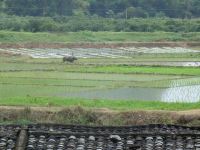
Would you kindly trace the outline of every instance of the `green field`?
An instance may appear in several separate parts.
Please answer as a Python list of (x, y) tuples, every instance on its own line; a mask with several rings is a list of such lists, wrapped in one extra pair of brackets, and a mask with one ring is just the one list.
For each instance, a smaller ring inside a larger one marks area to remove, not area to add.
[[(168, 87), (169, 82), (176, 79), (189, 78), (181, 76), (161, 75), (138, 74), (134, 74), (102, 73), (87, 73), (73, 72), (39, 71), (19, 71), (15, 72), (0, 72), (0, 87), (1, 93), (0, 98), (11, 97), (16, 97), (20, 96), (23, 97), (28, 95), (37, 97), (38, 96), (46, 96), (46, 97), (63, 95), (61, 93), (72, 92), (85, 91), (89, 91), (101, 89), (108, 89), (122, 87)], [(165, 82), (165, 84), (162, 83)]]
[[(63, 63), (61, 59), (35, 59), (25, 56), (14, 56), (4, 54), (0, 56), (0, 106), (1, 110), (0, 123), (18, 123), (22, 124), (31, 123), (57, 123), (97, 125), (131, 125), (130, 120), (137, 124), (166, 123), (181, 124), (182, 115), (173, 114), (169, 115), (167, 111), (176, 111), (176, 113), (188, 110), (198, 111), (200, 107), (200, 102), (186, 103), (187, 102), (177, 103), (179, 102), (172, 103), (162, 102), (155, 99), (150, 99), (145, 101), (140, 99), (121, 99), (119, 98), (114, 100), (110, 99), (97, 98), (71, 97), (65, 94), (72, 93), (88, 93), (96, 91), (107, 91), (120, 88), (135, 88), (164, 89), (174, 87), (191, 86), (200, 84), (200, 69), (197, 67), (175, 67), (153, 66), (135, 66), (131, 63), (136, 61), (140, 62), (151, 61), (165, 62), (182, 61), (199, 61), (199, 55), (185, 53), (177, 55), (169, 54), (157, 54), (156, 56), (152, 54), (138, 55), (131, 59), (121, 58), (114, 59), (108, 58), (92, 59), (80, 59), (76, 62), (72, 64), (68, 63)], [(195, 118), (187, 118), (187, 125), (195, 125), (200, 122)], [(141, 118), (139, 123), (135, 113)], [(163, 110), (156, 113), (150, 111)], [(146, 96), (151, 96), (151, 94)]]
[(53, 43), (68, 43), (95, 42), (153, 42), (158, 41), (156, 42), (163, 41), (199, 41), (200, 39), (200, 33), (185, 33), (163, 32), (150, 32), (148, 33), (138, 32), (90, 32), (86, 31), (80, 32), (54, 33), (38, 33), (22, 32), (0, 31), (0, 43)]
[[(85, 92), (123, 88), (130, 88), (134, 87), (145, 88), (165, 88), (181, 86), (196, 85), (200, 84), (200, 72), (199, 68), (191, 67), (184, 67), (140, 66), (126, 66), (127, 59), (91, 59), (94, 64), (94, 65), (87, 64), (90, 60), (90, 59), (81, 59), (73, 64), (66, 64), (62, 63), (61, 59), (32, 59), (28, 57), (2, 56), (0, 60), (0, 99), (17, 98), (21, 98), (23, 99), (29, 97), (55, 98), (59, 99), (64, 97), (65, 93), (74, 93)], [(143, 56), (143, 60), (149, 59), (150, 56)], [(117, 62), (126, 65), (116, 65), (112, 62)], [(97, 65), (99, 62), (103, 62), (106, 64)], [(180, 58), (186, 58), (181, 55)], [(107, 62), (111, 63), (112, 65), (107, 64)], [(164, 57), (171, 57), (167, 55)], [(189, 59), (194, 57), (192, 55)], [(137, 98), (132, 100), (138, 100)]]
[[(53, 72), (51, 71), (66, 72), (91, 73), (105, 73), (128, 74), (149, 74), (172, 75), (183, 75), (196, 76), (200, 75), (200, 71), (198, 68), (194, 67), (171, 67), (149, 66), (139, 66), (127, 65), (131, 62), (138, 61), (136, 60), (140, 58), (126, 59), (81, 59), (76, 62), (77, 63), (71, 64), (64, 64), (61, 59), (34, 59), (19, 57), (0, 57), (0, 70), (3, 71), (48, 71)], [(184, 62), (185, 61), (189, 61), (193, 59), (198, 60), (200, 59), (197, 53), (196, 59), (194, 56), (182, 57), (182, 56), (175, 58), (171, 58), (172, 60), (171, 61), (175, 61), (180, 59)], [(166, 59), (160, 60), (163, 58), (161, 57), (157, 57), (151, 58), (152, 60), (160, 62), (168, 60), (170, 62), (170, 57), (169, 55)], [(144, 57), (139, 61), (149, 61), (149, 58)], [(117, 62), (119, 64), (114, 64)]]
[(48, 97), (53, 96), (58, 97), (62, 95), (63, 93), (85, 91), (89, 91), (107, 89), (125, 87), (135, 87), (164, 88), (171, 87), (173, 82), (173, 86), (180, 86), (195, 85), (200, 84), (200, 77), (192, 77), (161, 75), (153, 75), (137, 74), (133, 75), (127, 74), (129, 75), (119, 74), (106, 74), (84, 73), (54, 73), (46, 72), (48, 73), (40, 72), (19, 72), (11, 73), (5, 72), (7, 73), (0, 73), (0, 78), (1, 76), (0, 82), (1, 86), (0, 87), (1, 93), (0, 97), (3, 98), (7, 97), (32, 96), (36, 97), (39, 96), (44, 96)]
[[(179, 110), (198, 109), (200, 103), (192, 103), (187, 105), (186, 103), (173, 103), (173, 104), (155, 101), (155, 99), (150, 99), (153, 101), (141, 101), (141, 99), (135, 99), (129, 100), (120, 98), (114, 101), (107, 99), (104, 100), (96, 98), (92, 99), (68, 97), (65, 93), (85, 93), (105, 90), (103, 91), (122, 88), (139, 88), (162, 89), (174, 87), (191, 86), (200, 84), (200, 69), (196, 67), (165, 67), (158, 64), (164, 62), (191, 62), (200, 60), (200, 53), (183, 53), (175, 54), (171, 53), (161, 54), (136, 54), (131, 58), (94, 58), (80, 59), (73, 64), (67, 63), (63, 63), (61, 59), (34, 59), (27, 56), (17, 56), (0, 53), (0, 105), (35, 106), (46, 106), (50, 105), (55, 106), (64, 106), (69, 107), (78, 105), (89, 108), (95, 107), (99, 108), (103, 107), (112, 109), (131, 110), (143, 109), (146, 110)], [(183, 33), (160, 33), (156, 32), (152, 33), (130, 33), (120, 32), (116, 33), (108, 32), (88, 32), (66, 33), (36, 33), (16, 32), (0, 31), (0, 42), (4, 44), (9, 43), (23, 44), (24, 43), (40, 43), (41, 41), (44, 43), (70, 43), (101, 42), (99, 43), (108, 42), (114, 43), (123, 42), (135, 42), (140, 41), (144, 42), (161, 41), (174, 41), (174, 39), (178, 39), (178, 41), (193, 41), (198, 40), (199, 36), (198, 33), (185, 33), (183, 37)], [(155, 62), (155, 65), (143, 66), (144, 65), (135, 66), (134, 62)], [(191, 47), (197, 50), (200, 49), (197, 47)]]
[(108, 66), (102, 67), (103, 66), (99, 67), (89, 67), (85, 68), (85, 67), (72, 68), (68, 68), (64, 71), (77, 72), (75, 71), (83, 72), (87, 72), (104, 73), (113, 73), (130, 74), (152, 74), (175, 75), (200, 75), (200, 70), (197, 68), (178, 67), (143, 67), (127, 66), (129, 67), (123, 66)]
[(167, 103), (156, 101), (146, 101), (136, 100), (132, 101), (124, 100), (114, 100), (116, 101), (108, 100), (97, 100), (77, 99), (72, 99), (66, 98), (68, 99), (56, 98), (35, 98), (28, 97), (24, 98), (14, 98), (0, 99), (0, 105), (3, 106), (13, 106), (40, 107), (63, 107), (63, 108), (79, 106), (84, 108), (91, 109), (102, 108), (106, 108), (112, 110), (124, 111), (137, 110), (159, 110), (178, 111), (194, 109), (199, 109), (200, 105), (200, 103), (189, 103), (191, 104), (185, 103)]

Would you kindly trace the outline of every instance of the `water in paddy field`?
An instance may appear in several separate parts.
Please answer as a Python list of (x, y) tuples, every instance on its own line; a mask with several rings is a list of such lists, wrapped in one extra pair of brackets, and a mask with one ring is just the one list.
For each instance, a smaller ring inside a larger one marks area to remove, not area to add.
[(147, 47), (120, 47), (118, 48), (70, 48), (66, 48), (52, 49), (48, 48), (44, 49), (36, 48), (30, 49), (24, 48), (14, 49), (10, 48), (4, 49), (0, 49), (0, 51), (7, 52), (15, 54), (19, 54), (23, 55), (30, 56), (33, 58), (61, 58), (64, 56), (68, 56), (72, 55), (72, 54), (78, 58), (94, 58), (98, 57), (109, 58), (130, 58), (130, 56), (134, 56), (136, 53), (145, 54), (168, 54), (173, 53), (171, 54), (191, 53), (200, 53), (200, 51), (198, 50), (194, 50), (189, 48), (177, 47), (155, 47), (151, 48)]
[(191, 86), (178, 87), (166, 88), (136, 88), (138, 87), (132, 88), (123, 88), (104, 90), (99, 90), (87, 92), (71, 93), (72, 94), (69, 93), (64, 96), (71, 97), (78, 97), (92, 99), (103, 99), (120, 100), (118, 99), (125, 100), (153, 100), (167, 102), (198, 102), (200, 99), (200, 85), (195, 85)]
[(67, 94), (66, 96), (79, 97), (91, 99), (103, 99), (120, 100), (118, 99), (124, 100), (122, 99), (129, 100), (134, 100), (132, 99), (139, 100), (156, 100), (154, 99), (160, 100), (161, 98), (161, 94), (159, 93), (162, 93), (163, 89), (147, 88), (119, 88), (115, 89), (110, 89), (100, 90), (85, 92), (75, 93), (71, 94)]
[[(43, 92), (38, 91), (38, 94), (36, 91), (36, 95), (47, 96), (52, 96), (52, 95), (64, 97), (81, 98), (91, 99), (130, 100), (144, 100), (148, 101), (153, 100), (167, 102), (198, 102), (200, 99), (200, 85), (180, 86), (172, 82), (168, 88), (148, 88), (142, 87), (123, 87), (112, 89), (98, 89), (91, 91), (91, 88), (87, 91), (78, 91), (77, 93), (76, 88), (79, 87), (88, 90), (84, 87), (84, 83), (81, 84), (79, 83), (75, 85), (78, 87), (72, 87), (69, 89), (70, 86), (63, 87), (66, 85), (58, 86), (59, 90), (52, 86), (50, 89), (47, 85), (43, 90)], [(200, 67), (200, 61), (188, 62), (184, 61), (173, 61), (175, 62), (167, 61), (169, 62), (161, 61), (146, 61), (142, 62), (138, 61), (132, 62), (133, 59), (130, 59), (137, 54), (176, 54), (191, 53), (200, 54), (200, 50), (196, 50), (178, 47), (170, 48), (172, 47), (153, 48), (139, 47), (141, 48), (131, 47), (126, 48), (114, 48), (116, 49), (108, 48), (86, 48), (77, 48), (47, 49), (41, 49), (37, 48), (33, 49), (26, 49), (22, 48), (18, 49), (0, 49), (0, 51), (16, 54), (20, 54), (25, 56), (29, 56), (32, 58), (59, 58), (60, 60), (65, 56), (69, 56), (73, 55), (78, 58), (127, 58), (132, 60), (126, 64), (129, 65), (144, 65), (155, 66), (159, 65), (164, 66), (179, 66), (196, 67)], [(23, 87), (19, 92), (23, 91), (21, 94), (27, 93), (35, 94), (31, 88), (32, 85), (28, 85), (31, 87), (26, 89)], [(58, 84), (54, 80), (52, 84)], [(7, 89), (7, 93), (9, 93), (11, 89)], [(40, 66), (37, 66), (36, 68), (40, 70)], [(16, 86), (14, 82), (12, 87)], [(30, 79), (31, 81), (32, 83), (34, 79)], [(4, 87), (0, 87), (0, 89), (4, 89)], [(15, 64), (13, 68), (16, 68)], [(52, 90), (52, 93), (48, 92)], [(83, 87), (80, 86), (83, 84)], [(16, 90), (14, 87), (14, 91)], [(121, 62), (118, 63), (121, 64)]]
[(165, 89), (165, 90), (162, 94), (162, 101), (169, 102), (177, 102), (175, 101), (182, 102), (198, 102), (200, 99), (200, 85), (192, 85), (194, 86), (190, 86), (178, 87)]
[[(32, 58), (57, 58), (61, 59), (65, 56), (71, 56), (72, 54), (79, 59), (80, 58), (128, 58), (132, 59), (136, 54), (182, 54), (187, 53), (200, 54), (200, 50), (194, 50), (189, 48), (177, 47), (155, 47), (151, 48), (143, 47), (120, 47), (118, 48), (60, 48), (56, 49), (46, 48), (34, 48), (30, 49), (24, 48), (13, 49), (13, 48), (0, 49), (0, 52), (4, 52), (14, 54), (18, 54), (26, 56), (30, 56)], [(200, 61), (169, 61), (171, 62), (165, 61), (152, 61), (136, 62), (132, 61), (127, 63), (127, 65), (139, 65), (156, 66), (175, 66), (196, 67), (200, 67)], [(115, 62), (114, 64), (121, 64), (120, 62), (118, 63)], [(97, 63), (90, 63), (93, 64), (99, 64)]]

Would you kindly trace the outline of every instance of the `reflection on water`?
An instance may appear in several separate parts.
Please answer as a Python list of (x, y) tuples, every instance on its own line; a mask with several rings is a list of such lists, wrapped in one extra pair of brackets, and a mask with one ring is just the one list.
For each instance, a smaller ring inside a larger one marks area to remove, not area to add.
[(162, 101), (169, 102), (198, 102), (200, 99), (200, 85), (194, 85), (192, 86), (187, 86), (181, 87), (169, 88), (165, 90), (162, 94)]
[(154, 100), (168, 102), (198, 102), (200, 99), (200, 85), (195, 85), (193, 86), (175, 87), (171, 88), (167, 88), (163, 89), (159, 88), (122, 88), (106, 90), (99, 90), (87, 92), (71, 93), (65, 94), (65, 96), (70, 97), (75, 97), (91, 99), (108, 99), (115, 100), (119, 99), (123, 100)]
[(180, 66), (186, 66), (186, 67), (190, 66), (195, 67), (199, 67), (200, 66), (200, 62), (182, 62), (182, 65)]

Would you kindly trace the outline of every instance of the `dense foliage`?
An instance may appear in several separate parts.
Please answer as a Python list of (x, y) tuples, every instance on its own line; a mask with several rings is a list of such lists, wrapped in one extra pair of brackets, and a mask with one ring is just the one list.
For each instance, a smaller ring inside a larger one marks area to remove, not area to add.
[(120, 32), (118, 31), (135, 32), (152, 32), (156, 31), (175, 32), (200, 32), (200, 20), (196, 18), (200, 17), (200, 0), (0, 0), (0, 30), (23, 31), (40, 32), (44, 31), (57, 32), (82, 31), (88, 30), (89, 31), (113, 31)]
[(183, 18), (200, 17), (200, 0), (1, 0), (0, 5), (2, 10), (8, 14), (23, 16), (28, 16), (26, 15), (35, 16), (57, 16), (88, 15), (97, 15), (103, 17), (110, 17), (121, 18), (128, 17), (126, 18), (139, 17), (164, 17), (164, 16), (176, 18)]
[(84, 31), (105, 31), (122, 32), (120, 31), (129, 32), (154, 32), (158, 31), (171, 32), (200, 32), (200, 19), (194, 19), (190, 20), (186, 19), (171, 19), (167, 18), (163, 19), (159, 18), (144, 19), (134, 18), (126, 20), (122, 19), (113, 19), (93, 17), (76, 17), (78, 16), (70, 17), (26, 17), (6, 16), (1, 16), (0, 26), (0, 30), (20, 31), (37, 32), (47, 31), (52, 32), (68, 32), (73, 31), (71, 32)]

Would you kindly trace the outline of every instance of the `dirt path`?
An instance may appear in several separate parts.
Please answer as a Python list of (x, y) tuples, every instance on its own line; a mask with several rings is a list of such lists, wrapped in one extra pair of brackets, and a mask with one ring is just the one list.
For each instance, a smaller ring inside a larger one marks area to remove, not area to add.
[(10, 43), (8, 44), (4, 43), (0, 43), (0, 48), (109, 48), (126, 47), (199, 47), (200, 45), (200, 43), (198, 42), (129, 42), (119, 43), (115, 42), (101, 43), (90, 43), (84, 42), (86, 43), (16, 43), (12, 44)]

